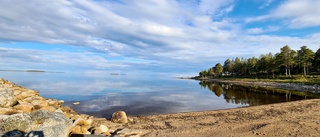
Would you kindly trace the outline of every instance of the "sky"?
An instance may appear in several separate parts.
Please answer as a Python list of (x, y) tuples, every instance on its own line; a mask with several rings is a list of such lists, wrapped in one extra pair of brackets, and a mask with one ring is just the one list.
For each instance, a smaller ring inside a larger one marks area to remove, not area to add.
[(246, 58), (255, 57), (268, 53), (279, 53), (282, 46), (289, 45), (291, 49), (298, 50), (303, 44), (315, 52), (320, 47), (320, 0), (30, 0), (26, 1), (20, 0), (0, 0), (0, 70), (11, 69), (18, 70), (37, 69), (49, 71), (78, 72), (112, 72), (128, 74), (133, 73), (153, 73), (188, 76), (197, 75), (199, 71), (212, 67), (217, 63), (222, 63), (229, 58), (242, 57)]

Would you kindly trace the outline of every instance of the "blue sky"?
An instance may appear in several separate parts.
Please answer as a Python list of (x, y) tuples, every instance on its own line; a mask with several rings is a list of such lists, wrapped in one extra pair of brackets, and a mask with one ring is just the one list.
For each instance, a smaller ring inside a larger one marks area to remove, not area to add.
[(288, 45), (295, 51), (304, 45), (315, 51), (320, 47), (320, 0), (90, 0), (54, 0), (50, 1), (38, 0), (23, 1), (19, 0), (0, 0), (0, 69), (39, 69), (51, 71), (78, 72), (100, 71), (126, 73), (160, 73), (176, 75), (196, 75), (202, 69), (206, 69), (213, 66), (217, 63), (223, 63), (227, 58), (244, 57), (258, 57), (262, 54), (279, 52), (281, 47)]

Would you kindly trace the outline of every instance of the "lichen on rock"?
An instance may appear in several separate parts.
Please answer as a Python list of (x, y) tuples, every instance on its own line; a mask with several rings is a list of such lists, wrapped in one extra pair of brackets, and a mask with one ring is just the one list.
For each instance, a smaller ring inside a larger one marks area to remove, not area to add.
[(33, 123), (31, 118), (30, 115), (29, 115), (25, 113), (18, 113), (20, 114), (6, 115), (0, 115), (0, 124), (1, 122), (0, 129), (0, 136), (1, 134), (1, 133), (5, 133), (13, 130), (30, 131), (32, 128)]
[(0, 107), (11, 107), (16, 104), (17, 104), (17, 99), (14, 94), (14, 91), (10, 89), (6, 88), (2, 88), (1, 90), (0, 88)]
[(67, 137), (69, 134), (71, 130), (72, 126), (72, 121), (64, 116), (62, 113), (56, 112), (51, 112), (44, 110), (39, 110), (33, 112), (29, 114), (25, 113), (21, 113), (12, 115), (0, 115), (0, 135), (5, 134), (14, 130), (17, 130), (25, 132), (26, 134), (29, 132), (31, 133), (37, 131), (41, 131), (42, 134), (46, 137)]

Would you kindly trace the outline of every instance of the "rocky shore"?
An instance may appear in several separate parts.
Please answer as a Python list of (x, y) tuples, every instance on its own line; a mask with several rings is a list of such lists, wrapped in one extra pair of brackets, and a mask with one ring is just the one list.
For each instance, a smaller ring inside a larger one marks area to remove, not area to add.
[(128, 118), (125, 112), (121, 111), (115, 112), (110, 120), (104, 119), (98, 119), (105, 122), (102, 124), (98, 124), (93, 116), (91, 116), (84, 114), (80, 114), (76, 112), (69, 107), (63, 105), (64, 101), (63, 100), (47, 99), (43, 97), (36, 91), (24, 88), (1, 78), (0, 79), (0, 137), (36, 137), (34, 136), (42, 137), (65, 137), (72, 136), (70, 137), (85, 136), (102, 136), (135, 137), (143, 135), (143, 132), (139, 130), (133, 130), (125, 127), (125, 125), (133, 122), (132, 118)]
[[(69, 107), (64, 105), (64, 100), (48, 99), (41, 97), (37, 91), (24, 88), (8, 81), (0, 78), (0, 136), (7, 137), (31, 137), (35, 136), (56, 137), (84, 137), (110, 136), (117, 137), (138, 137), (142, 136), (151, 137), (158, 136), (175, 137), (179, 136), (190, 137), (199, 136), (203, 137), (220, 136), (255, 136), (259, 135), (266, 136), (320, 136), (320, 99), (305, 100), (283, 103), (233, 109), (225, 110), (194, 112), (147, 116), (129, 117), (122, 111), (115, 112), (111, 119), (97, 118), (84, 114), (80, 114), (74, 111)], [(269, 86), (270, 84), (260, 83), (260, 86)], [(246, 85), (257, 85), (249, 82)], [(81, 103), (75, 101), (74, 105)], [(271, 84), (270, 88), (275, 86)]]

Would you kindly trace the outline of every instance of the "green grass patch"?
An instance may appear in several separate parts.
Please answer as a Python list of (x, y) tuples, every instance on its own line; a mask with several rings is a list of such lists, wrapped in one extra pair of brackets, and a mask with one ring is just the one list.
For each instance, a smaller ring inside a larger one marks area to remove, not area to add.
[(279, 77), (274, 79), (258, 78), (224, 78), (219, 78), (222, 79), (227, 80), (231, 80), (247, 82), (271, 82), (288, 83), (297, 83), (309, 85), (316, 85), (314, 84), (320, 85), (320, 76), (316, 75), (317, 76), (311, 76), (305, 77), (301, 75), (295, 75), (291, 77)]

